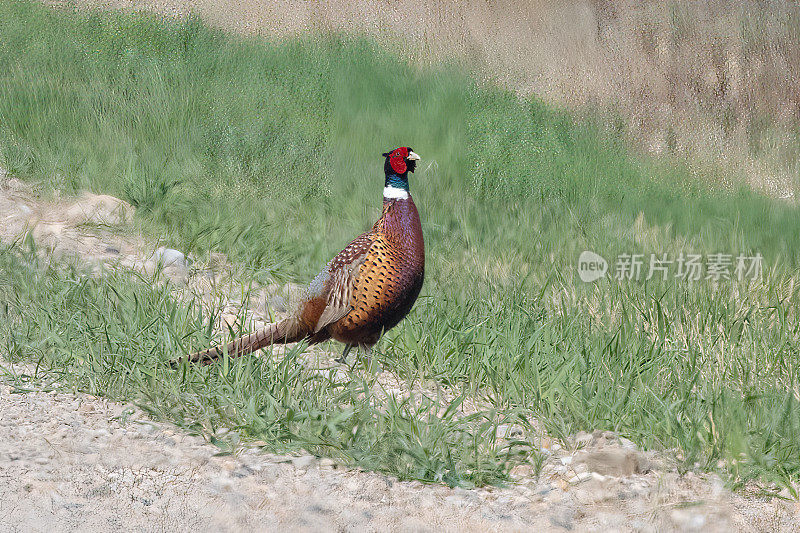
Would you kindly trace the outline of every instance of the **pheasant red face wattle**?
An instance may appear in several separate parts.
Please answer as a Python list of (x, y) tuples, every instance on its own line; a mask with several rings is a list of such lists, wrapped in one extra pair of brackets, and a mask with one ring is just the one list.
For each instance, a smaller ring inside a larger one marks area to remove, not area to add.
[(391, 152), (389, 158), (390, 164), (393, 170), (398, 174), (403, 174), (407, 172), (407, 168), (406, 159), (408, 156), (408, 147), (400, 147)]

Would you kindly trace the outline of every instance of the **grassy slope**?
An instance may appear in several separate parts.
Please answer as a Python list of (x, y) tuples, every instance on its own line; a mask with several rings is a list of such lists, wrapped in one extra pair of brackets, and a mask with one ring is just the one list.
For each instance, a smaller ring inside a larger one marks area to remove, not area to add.
[[(425, 158), (411, 185), (422, 214), (429, 260), (426, 287), (414, 313), (382, 346), (382, 357), (409, 380), (430, 378), (490, 396), (498, 408), (537, 415), (554, 434), (596, 428), (615, 429), (650, 447), (679, 448), (686, 464), (714, 465), (722, 458), (741, 480), (756, 474), (785, 480), (800, 477), (800, 442), (796, 273), (800, 218), (796, 210), (745, 191), (714, 192), (685, 170), (630, 156), (618, 136), (573, 123), (569, 116), (538, 101), (524, 102), (445, 66), (413, 69), (370, 41), (332, 36), (276, 44), (211, 32), (195, 20), (177, 23), (149, 16), (57, 13), (32, 4), (3, 0), (0, 6), (0, 155), (9, 171), (68, 190), (90, 188), (124, 197), (138, 206), (144, 223), (175, 245), (191, 251), (220, 250), (273, 275), (304, 280), (376, 217), (382, 184), (380, 152), (397, 145), (410, 145)], [(580, 284), (573, 270), (577, 254), (591, 248), (610, 258), (621, 252), (762, 252), (770, 271), (763, 284), (616, 283)], [(77, 331), (73, 347), (35, 349), (82, 376), (107, 375), (114, 368), (109, 345), (92, 333), (110, 318), (101, 313), (87, 316), (88, 331), (69, 321), (60, 330)], [(55, 289), (41, 284), (20, 287), (18, 265), (3, 273), (14, 311), (27, 313), (31, 326), (25, 335), (0, 331), (22, 357), (37, 334), (36, 301)], [(239, 407), (227, 423), (241, 423), (250, 436), (269, 436), (243, 406), (265, 386), (257, 381), (223, 386), (225, 401)], [(148, 380), (87, 380), (94, 391), (138, 395), (150, 388), (178, 391), (186, 378), (158, 370), (160, 385)], [(145, 360), (139, 360), (133, 347), (124, 352), (131, 367), (156, 368), (175, 347), (149, 336)], [(72, 351), (87, 343), (97, 349), (97, 364), (88, 369)], [(335, 399), (327, 395), (304, 412), (334, 412)], [(192, 393), (211, 402), (224, 394), (209, 383)], [(383, 434), (372, 417), (374, 436), (400, 442), (408, 429)], [(202, 328), (195, 322), (181, 322), (181, 336)], [(287, 396), (275, 416), (293, 412)], [(308, 395), (305, 381), (283, 381)], [(386, 460), (374, 467), (403, 472)], [(194, 417), (188, 409), (168, 416)], [(278, 371), (259, 362), (259, 372)], [(148, 307), (133, 314), (143, 321)]]

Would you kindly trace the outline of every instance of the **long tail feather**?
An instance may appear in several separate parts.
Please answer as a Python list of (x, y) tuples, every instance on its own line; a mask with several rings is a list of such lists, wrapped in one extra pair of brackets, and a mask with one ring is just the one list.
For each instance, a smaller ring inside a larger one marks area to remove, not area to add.
[(297, 342), (308, 336), (309, 332), (297, 319), (291, 317), (275, 323), (269, 324), (254, 333), (243, 336), (228, 343), (190, 354), (172, 361), (174, 367), (184, 360), (194, 363), (208, 364), (212, 363), (227, 353), (231, 357), (237, 357), (249, 354), (270, 345)]

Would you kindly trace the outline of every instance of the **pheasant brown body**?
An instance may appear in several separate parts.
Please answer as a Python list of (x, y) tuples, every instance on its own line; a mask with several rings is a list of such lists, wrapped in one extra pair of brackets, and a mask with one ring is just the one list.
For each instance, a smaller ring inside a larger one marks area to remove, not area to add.
[[(212, 362), (226, 352), (232, 356), (244, 355), (275, 343), (297, 342), (304, 339), (313, 344), (333, 339), (346, 344), (346, 351), (355, 346), (370, 349), (378, 340), (382, 333), (396, 326), (410, 311), (420, 292), (424, 277), (424, 245), (419, 214), (408, 191), (407, 170), (413, 171), (418, 156), (409, 148), (400, 148), (386, 155), (386, 184), (382, 215), (370, 230), (355, 239), (329, 262), (311, 283), (299, 308), (286, 319), (269, 325), (257, 332), (237, 339), (224, 346), (216, 347), (189, 355), (188, 360), (194, 362)], [(403, 156), (404, 166), (397, 162), (398, 151)], [(398, 173), (399, 168), (407, 171)]]

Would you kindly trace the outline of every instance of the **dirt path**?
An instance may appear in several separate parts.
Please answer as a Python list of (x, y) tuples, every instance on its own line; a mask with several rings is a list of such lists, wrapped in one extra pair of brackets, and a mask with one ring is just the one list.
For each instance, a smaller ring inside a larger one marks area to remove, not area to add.
[(382, 475), (338, 468), (331, 460), (305, 456), (275, 456), (244, 448), (237, 456), (215, 456), (219, 449), (169, 426), (152, 423), (139, 410), (86, 395), (38, 391), (14, 394), (11, 387), (0, 386), (0, 531), (290, 531), (520, 531), (524, 530), (629, 531), (729, 531), (734, 530), (791, 531), (797, 528), (795, 504), (750, 502), (727, 492), (717, 480), (695, 476), (680, 478), (674, 472), (595, 479), (576, 484), (564, 483), (555, 472), (546, 480), (526, 480), (507, 488), (464, 490), (397, 480)]
[[(545, 439), (540, 443), (548, 458), (537, 480), (530, 465), (515, 468), (510, 486), (467, 490), (397, 480), (383, 475), (338, 467), (330, 459), (307, 456), (279, 456), (261, 453), (258, 448), (243, 448), (232, 456), (216, 456), (220, 449), (168, 425), (155, 424), (135, 408), (82, 394), (44, 391), (34, 383), (24, 390), (17, 388), (30, 368), (9, 366), (0, 358), (0, 531), (259, 531), (263, 530), (346, 531), (513, 531), (532, 530), (617, 531), (800, 531), (800, 505), (795, 501), (750, 499), (730, 492), (713, 474), (679, 476), (666, 461), (610, 434), (578, 434), (565, 449)], [(33, 187), (0, 174), (0, 240), (7, 242), (30, 230), (50, 253), (97, 264), (117, 264), (150, 269), (155, 246), (128, 229), (129, 208), (112, 198), (87, 196), (78, 199), (42, 199)], [(178, 255), (167, 273), (181, 286), (202, 292), (208, 278), (191, 276)], [(274, 289), (264, 295), (273, 305), (283, 289)], [(255, 305), (254, 325), (264, 316)], [(314, 360), (328, 355), (315, 353)]]

